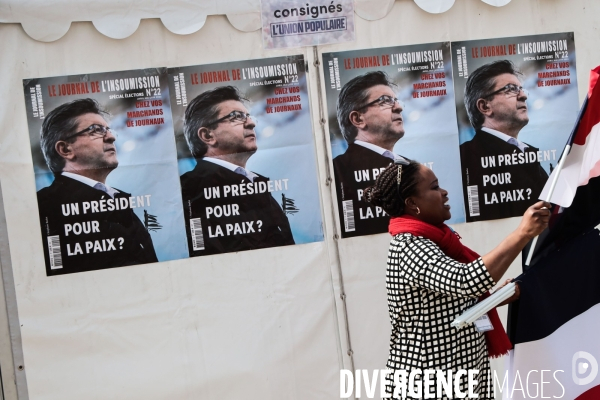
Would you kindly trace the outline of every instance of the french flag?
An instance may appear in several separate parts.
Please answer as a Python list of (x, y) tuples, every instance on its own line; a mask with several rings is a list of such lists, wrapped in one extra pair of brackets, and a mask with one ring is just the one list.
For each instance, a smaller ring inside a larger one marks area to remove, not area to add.
[(600, 230), (592, 227), (546, 255), (526, 272), (516, 279), (519, 283), (521, 293), (517, 308), (512, 309), (514, 326), (510, 330), (514, 347), (509, 356), (506, 379), (495, 383), (496, 393), (501, 390), (503, 399), (559, 398), (573, 400), (599, 400), (600, 394)]
[(517, 280), (521, 291), (520, 299), (510, 306), (508, 333), (514, 346), (509, 356), (506, 381), (494, 383), (496, 390), (501, 389), (503, 399), (557, 398), (583, 400), (600, 399), (600, 137), (600, 84), (596, 85), (600, 72), (600, 66), (592, 71), (589, 92), (568, 144), (572, 150), (567, 154), (563, 168), (554, 170), (541, 196), (546, 199), (555, 174), (560, 170), (555, 188), (549, 201), (560, 206), (555, 208), (549, 229), (543, 232), (533, 255), (532, 263)]

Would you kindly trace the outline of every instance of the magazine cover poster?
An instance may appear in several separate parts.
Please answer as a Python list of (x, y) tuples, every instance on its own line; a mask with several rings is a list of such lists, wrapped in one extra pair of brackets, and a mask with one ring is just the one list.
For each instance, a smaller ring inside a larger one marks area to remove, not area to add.
[(322, 224), (314, 144), (310, 113), (304, 56), (283, 57), (174, 68), (168, 70), (184, 212), (190, 256), (199, 256), (323, 241)]
[(453, 66), (460, 145), (461, 167), (467, 222), (480, 221), (519, 216), (531, 205), (537, 201), (550, 173), (557, 164), (577, 116), (579, 107), (576, 72), (576, 56), (573, 32), (529, 36), (452, 42)]
[(461, 185), (456, 122), (449, 42), (329, 53), (323, 53), (323, 64), (331, 147), (340, 224), (343, 238), (388, 232), (389, 217), (380, 207), (370, 206), (363, 197), (364, 189), (373, 185), (380, 172), (396, 159), (401, 157), (417, 161), (432, 169), (438, 178), (440, 186), (448, 191), (452, 217), (449, 223), (465, 222)]
[(55, 275), (186, 258), (187, 252), (175, 147), (169, 101), (166, 68), (126, 71), (30, 79), (24, 80), (24, 90), (47, 275)]

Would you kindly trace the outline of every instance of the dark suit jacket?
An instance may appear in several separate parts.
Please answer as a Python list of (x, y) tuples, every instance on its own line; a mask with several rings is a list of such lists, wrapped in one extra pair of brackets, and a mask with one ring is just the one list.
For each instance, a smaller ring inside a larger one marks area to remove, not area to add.
[[(378, 174), (390, 164), (392, 160), (355, 143), (349, 145), (345, 153), (334, 158), (333, 163), (337, 195), (340, 224), (343, 238), (388, 232), (389, 217), (381, 208), (369, 205), (362, 196), (362, 191), (366, 188), (373, 185)], [(344, 211), (344, 202), (347, 202), (346, 217)], [(350, 204), (354, 215), (348, 214)], [(354, 230), (351, 229), (354, 223)]]
[[(522, 153), (518, 147), (479, 129), (471, 141), (463, 143), (460, 147), (463, 184), (467, 221), (481, 221), (518, 216), (522, 215), (529, 206), (537, 202), (548, 176), (537, 160), (537, 148), (530, 146)], [(468, 187), (476, 187), (477, 195), (471, 196), (478, 199), (480, 216), (472, 216), (474, 203), (469, 201), (469, 192)], [(510, 165), (506, 165), (506, 155), (510, 156)], [(489, 179), (484, 183), (485, 176)]]
[[(140, 220), (130, 208), (92, 213), (90, 208), (84, 215), (82, 202), (98, 202), (111, 199), (108, 194), (78, 181), (58, 174), (51, 185), (37, 192), (38, 205), (46, 263), (47, 276), (154, 262), (158, 261), (150, 235)], [(59, 269), (51, 269), (48, 237), (58, 236), (60, 243), (60, 251), (63, 266)], [(73, 232), (66, 232), (65, 225), (72, 225), (80, 223), (85, 230), (78, 235)], [(120, 192), (115, 194), (115, 199), (131, 197), (128, 193)], [(70, 205), (76, 205), (78, 212)], [(76, 250), (79, 243), (81, 251)], [(111, 239), (114, 249), (110, 248)], [(86, 248), (86, 242), (92, 245)], [(123, 238), (122, 245), (118, 238)]]
[[(254, 179), (255, 186), (248, 178), (215, 164), (204, 160), (198, 160), (195, 168), (181, 176), (182, 195), (190, 256), (197, 256), (272, 247), (294, 244), (290, 224), (281, 207), (269, 192), (257, 193), (234, 196), (230, 193), (226, 195), (223, 187), (244, 184), (247, 191), (249, 185), (253, 189), (264, 185), (269, 179), (260, 175)], [(196, 243), (198, 250), (194, 250), (194, 245), (191, 229), (193, 223), (196, 233)]]

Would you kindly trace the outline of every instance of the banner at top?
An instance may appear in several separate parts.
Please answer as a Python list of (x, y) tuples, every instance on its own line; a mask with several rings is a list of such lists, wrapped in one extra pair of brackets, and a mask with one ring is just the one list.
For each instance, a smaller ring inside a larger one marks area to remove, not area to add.
[(573, 32), (529, 36), (452, 42), (453, 65), (463, 185), (467, 221), (481, 221), (519, 216), (531, 205), (536, 202), (549, 175), (558, 162), (565, 143), (571, 131), (579, 110), (576, 71), (575, 45)]
[(261, 0), (262, 29), (263, 33), (263, 44), (266, 49), (309, 46), (351, 41), (355, 41), (354, 20), (354, 5), (352, 0), (313, 0), (306, 2), (271, 0)]
[(389, 217), (381, 208), (370, 205), (363, 197), (364, 189), (373, 185), (379, 173), (400, 156), (420, 162), (435, 172), (441, 187), (448, 190), (452, 212), (450, 223), (464, 222), (464, 205), (462, 200), (455, 107), (451, 67), (450, 42), (435, 43), (330, 53), (324, 53), (323, 58), (330, 137), (341, 231), (343, 238), (388, 232)]

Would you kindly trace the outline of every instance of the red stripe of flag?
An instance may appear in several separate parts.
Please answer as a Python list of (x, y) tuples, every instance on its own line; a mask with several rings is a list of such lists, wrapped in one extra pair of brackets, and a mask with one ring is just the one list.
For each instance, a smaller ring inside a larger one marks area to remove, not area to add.
[(578, 396), (575, 400), (596, 400), (600, 399), (600, 385), (598, 385), (594, 387), (585, 392)]
[(600, 85), (596, 85), (600, 72), (600, 65), (591, 71), (590, 78), (588, 95), (589, 101), (586, 111), (582, 117), (574, 138), (574, 144), (581, 145), (585, 144), (586, 139), (594, 126), (600, 123)]

